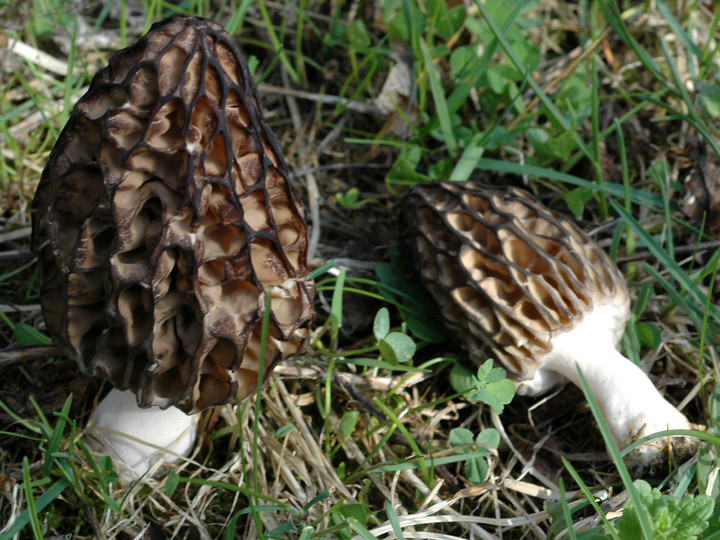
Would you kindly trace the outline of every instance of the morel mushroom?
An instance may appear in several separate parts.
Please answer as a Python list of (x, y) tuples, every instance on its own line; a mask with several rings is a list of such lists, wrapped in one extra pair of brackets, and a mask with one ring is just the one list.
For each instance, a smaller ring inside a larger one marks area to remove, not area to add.
[[(139, 407), (177, 407), (189, 415), (216, 404), (245, 399), (256, 390), (261, 356), (264, 352), (264, 376), (281, 360), (301, 351), (309, 340), (314, 286), (307, 278), (306, 254), (307, 240), (303, 210), (290, 183), (280, 145), (263, 118), (249, 70), (234, 40), (213, 21), (177, 16), (156, 24), (138, 43), (115, 54), (76, 105), (51, 154), (33, 201), (33, 247), (40, 265), (40, 300), (48, 331), (85, 374), (106, 377), (115, 387), (135, 392)], [(269, 295), (271, 312), (266, 348), (261, 352), (261, 324)], [(115, 422), (104, 415), (93, 420), (112, 431)], [(107, 435), (105, 442), (113, 446), (119, 439)], [(111, 415), (116, 419), (126, 413), (120, 408)]]
[[(540, 395), (565, 378), (579, 385), (578, 368), (582, 371), (620, 449), (642, 437), (668, 429), (690, 429), (689, 420), (659, 394), (645, 373), (616, 350), (630, 313), (628, 287), (615, 262), (572, 222), (554, 213), (521, 189), (491, 189), (472, 183), (443, 182), (420, 185), (410, 191), (404, 203), (407, 243), (416, 258), (421, 277), (436, 302), (447, 325), (475, 362), (484, 362), (489, 348), (517, 383), (519, 394)], [(658, 438), (635, 449), (627, 459), (637, 472), (660, 465), (667, 459), (667, 439)], [(672, 437), (672, 450), (679, 461), (696, 452), (698, 441), (690, 437)]]

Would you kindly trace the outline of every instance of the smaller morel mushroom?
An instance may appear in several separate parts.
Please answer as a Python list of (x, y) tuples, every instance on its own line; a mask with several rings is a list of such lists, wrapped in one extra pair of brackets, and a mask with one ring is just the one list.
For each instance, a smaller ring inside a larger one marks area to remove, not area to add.
[[(129, 467), (129, 477), (141, 474), (155, 461), (158, 447), (184, 454), (193, 446), (193, 414), (213, 405), (242, 400), (255, 393), (262, 354), (265, 358), (263, 380), (276, 363), (303, 350), (309, 338), (314, 286), (307, 278), (306, 254), (307, 240), (304, 212), (292, 188), (278, 142), (264, 121), (247, 66), (234, 40), (213, 21), (177, 16), (157, 24), (134, 45), (115, 54), (76, 105), (51, 154), (33, 201), (33, 248), (40, 262), (40, 302), (49, 333), (86, 374), (106, 377), (116, 388), (132, 391), (132, 399), (115, 389), (91, 418), (94, 432), (109, 453)], [(268, 296), (271, 313), (265, 350), (261, 352), (262, 324)], [(164, 408), (142, 411), (136, 406)]]
[[(411, 190), (404, 201), (405, 242), (415, 256), (421, 278), (438, 305), (447, 325), (475, 362), (484, 362), (490, 353), (502, 363), (517, 384), (519, 394), (540, 395), (566, 378), (579, 385), (578, 368), (582, 371), (619, 447), (623, 449), (641, 437), (669, 429), (690, 429), (688, 419), (660, 395), (645, 373), (616, 350), (630, 312), (627, 284), (614, 262), (572, 222), (554, 213), (521, 189), (490, 189), (474, 183), (441, 182), (420, 185)], [(626, 460), (637, 473), (667, 463), (667, 439), (657, 438), (635, 449)], [(676, 464), (696, 452), (698, 441), (694, 437), (673, 437), (671, 445)]]

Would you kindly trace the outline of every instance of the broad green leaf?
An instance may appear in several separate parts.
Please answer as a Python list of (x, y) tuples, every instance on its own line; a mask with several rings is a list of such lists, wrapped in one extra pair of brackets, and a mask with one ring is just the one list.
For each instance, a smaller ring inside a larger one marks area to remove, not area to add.
[[(703, 539), (714, 540), (718, 540), (720, 537), (720, 500), (718, 500), (716, 495), (715, 503), (715, 507), (712, 515), (709, 520), (709, 524), (708, 528), (704, 530), (704, 534), (702, 536)], [(714, 483), (717, 485), (717, 482)]]
[(550, 139), (548, 133), (545, 129), (538, 127), (531, 127), (525, 131), (525, 137), (532, 146), (539, 161), (543, 162), (549, 158), (549, 151), (548, 146)]
[(564, 132), (553, 138), (549, 141), (548, 148), (553, 158), (563, 160), (567, 160), (571, 152), (575, 150), (577, 147), (571, 132)]
[(343, 443), (351, 436), (357, 424), (359, 417), (359, 411), (354, 410), (348, 412), (344, 414), (340, 421), (340, 430)]
[(336, 198), (340, 205), (347, 209), (354, 209), (358, 208), (359, 190), (354, 187), (350, 189), (344, 194), (342, 193), (337, 193)]
[(486, 72), (488, 82), (491, 89), (494, 93), (499, 95), (503, 93), (508, 83), (509, 78), (501, 72), (501, 66), (496, 65), (490, 67)]
[[(671, 495), (663, 495), (658, 489), (652, 488), (645, 480), (636, 480), (634, 484), (641, 502), (649, 516), (649, 520), (654, 540), (695, 540), (709, 525), (708, 521), (713, 512), (714, 504), (712, 497), (701, 495), (686, 495), (681, 498)], [(638, 518), (638, 509), (633, 505), (632, 501), (628, 501), (623, 511), (623, 515), (617, 522), (617, 528), (621, 538), (641, 538), (640, 526)]]
[(456, 392), (461, 393), (468, 391), (474, 387), (475, 378), (472, 372), (462, 365), (458, 363), (455, 363), (452, 368), (450, 375), (450, 383), (452, 387)]
[(454, 134), (447, 101), (438, 70), (434, 63), (430, 50), (424, 40), (420, 40), (420, 46), (426, 74), (435, 106), (435, 111), (441, 127), (444, 142), (446, 143), (448, 152), (452, 155), (457, 154), (457, 145)]
[(498, 431), (493, 428), (487, 428), (482, 431), (477, 437), (476, 441), (479, 447), (483, 446), (496, 449), (499, 445), (500, 441), (500, 435)]
[(283, 438), (293, 431), (295, 425), (291, 424), (285, 424), (279, 428), (275, 431), (274, 436), (277, 438)]
[(487, 475), (488, 467), (488, 461), (484, 458), (475, 458), (465, 462), (465, 474), (470, 482), (477, 484), (481, 483)]
[(537, 69), (541, 59), (541, 55), (538, 46), (531, 42), (523, 40), (524, 41), (518, 41), (512, 44), (512, 48), (518, 57), (531, 73)]
[(362, 504), (356, 503), (347, 504), (341, 505), (337, 508), (337, 512), (345, 518), (354, 518), (359, 522), (365, 524), (372, 513), (368, 507)]
[(703, 103), (709, 114), (714, 117), (720, 116), (720, 87), (716, 84), (702, 84), (700, 87), (700, 96)]
[(350, 47), (357, 52), (364, 52), (370, 47), (371, 43), (367, 29), (363, 21), (359, 20), (356, 20), (347, 27), (347, 35)]
[(448, 335), (441, 323), (435, 319), (413, 316), (408, 316), (407, 323), (408, 328), (413, 335), (422, 340), (429, 343), (442, 343), (448, 340)]
[(660, 330), (652, 324), (642, 322), (644, 323), (637, 323), (635, 326), (637, 334), (642, 344), (649, 349), (656, 349), (660, 344), (662, 340)]
[(385, 338), (389, 332), (390, 326), (390, 321), (389, 312), (387, 308), (383, 307), (377, 313), (373, 325), (373, 331), (375, 338), (379, 341)]
[(478, 367), (476, 372), (476, 376), (478, 380), (483, 381), (488, 377), (491, 372), (493, 368), (493, 362), (490, 358)]
[(468, 399), (474, 402), (480, 401), (490, 406), (500, 414), (503, 410), (505, 405), (511, 402), (515, 393), (515, 385), (506, 376), (505, 369), (498, 367), (493, 367), (493, 360), (488, 360), (479, 366), (475, 375), (459, 364), (454, 365), (450, 375), (450, 383), (457, 392), (466, 392)]
[(491, 428), (484, 430), (475, 438), (473, 432), (465, 428), (453, 428), (449, 435), (449, 442), (452, 447), (466, 446), (459, 450), (459, 454), (473, 454), (475, 457), (470, 457), (465, 461), (464, 468), (465, 474), (470, 481), (477, 484), (483, 481), (487, 475), (488, 467), (487, 456), (492, 455), (492, 449), (496, 449), (500, 440), (499, 434), (496, 430)]
[(579, 187), (569, 191), (563, 195), (563, 199), (566, 203), (576, 219), (582, 221), (586, 203), (593, 198), (593, 191), (587, 188)]
[(415, 172), (422, 156), (422, 151), (417, 145), (413, 147), (402, 151), (393, 165), (387, 176), (387, 182), (406, 185), (414, 185), (421, 182), (430, 180), (426, 175)]
[(472, 444), (474, 439), (474, 435), (472, 431), (466, 428), (459, 427), (451, 429), (448, 440), (451, 446), (454, 447), (461, 446), (467, 444)]
[(454, 168), (457, 160), (448, 158), (443, 158), (428, 166), (428, 174), (431, 179), (444, 180), (449, 179)]
[(449, 39), (454, 31), (450, 21), (447, 16), (447, 6), (445, 0), (428, 0), (427, 4), (429, 17), (439, 34), (445, 39)]
[(512, 381), (503, 378), (502, 380), (484, 384), (471, 393), (468, 397), (471, 401), (481, 401), (489, 405), (500, 415), (503, 411), (505, 405), (511, 402), (515, 394), (515, 387)]
[(511, 402), (515, 393), (515, 386), (510, 380), (506, 379), (506, 373), (504, 369), (497, 367), (493, 367), (492, 360), (488, 360), (478, 368), (476, 380), (474, 382), (474, 387), (469, 393), (468, 398), (472, 401), (480, 401), (492, 407), (498, 414), (502, 413), (505, 405)]
[(179, 484), (180, 478), (178, 474), (175, 470), (171, 469), (166, 478), (165, 483), (163, 489), (166, 495), (172, 496), (176, 490)]
[(455, 48), (452, 52), (449, 59), (451, 70), (457, 75), (461, 74), (464, 68), (470, 64), (477, 56), (471, 46), (461, 46)]
[(405, 363), (411, 361), (416, 349), (416, 345), (410, 337), (400, 332), (391, 332), (382, 340), (378, 344), (382, 356), (388, 361), (394, 363)]
[(415, 35), (419, 35), (424, 32), (427, 22), (427, 17), (417, 9), (411, 9), (409, 14), (403, 9), (397, 10), (389, 19), (385, 18), (388, 23), (388, 34), (406, 43), (411, 41), (412, 29), (414, 29)]

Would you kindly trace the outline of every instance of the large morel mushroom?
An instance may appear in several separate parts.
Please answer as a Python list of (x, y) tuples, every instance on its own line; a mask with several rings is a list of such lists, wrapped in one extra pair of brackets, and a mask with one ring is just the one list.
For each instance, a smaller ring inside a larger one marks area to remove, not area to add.
[[(690, 429), (689, 420), (659, 394), (645, 373), (616, 350), (630, 312), (628, 286), (614, 262), (585, 234), (570, 221), (549, 210), (522, 189), (492, 189), (473, 183), (442, 182), (420, 185), (411, 190), (404, 201), (405, 241), (415, 258), (421, 278), (435, 300), (447, 325), (475, 362), (482, 363), (490, 356), (502, 363), (517, 384), (519, 394), (540, 395), (567, 378), (579, 385), (578, 366), (582, 372), (621, 450), (642, 437), (669, 429)], [(668, 445), (678, 463), (696, 452), (698, 440), (692, 437), (673, 437), (670, 445), (665, 438), (654, 439), (632, 451), (627, 460), (636, 472), (647, 472), (667, 462)]]
[(261, 324), (269, 295), (271, 311), (264, 366), (266, 375), (277, 362), (302, 350), (308, 342), (314, 285), (307, 280), (305, 215), (290, 183), (278, 141), (264, 121), (248, 68), (233, 39), (213, 21), (177, 16), (156, 24), (138, 43), (115, 54), (76, 105), (51, 154), (33, 201), (33, 247), (40, 265), (40, 300), (48, 331), (85, 374), (106, 377), (116, 388), (134, 391), (139, 407), (177, 407), (190, 415), (210, 406), (248, 397), (256, 390), (261, 350)]

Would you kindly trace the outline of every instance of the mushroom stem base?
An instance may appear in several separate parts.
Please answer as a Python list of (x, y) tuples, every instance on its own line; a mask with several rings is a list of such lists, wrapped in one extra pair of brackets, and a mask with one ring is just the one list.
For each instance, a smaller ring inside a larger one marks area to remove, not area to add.
[(189, 454), (195, 444), (197, 416), (189, 416), (173, 406), (164, 410), (154, 407), (145, 409), (138, 407), (134, 392), (113, 389), (98, 405), (91, 415), (88, 427), (85, 432), (89, 437), (88, 446), (96, 453), (110, 456), (118, 466), (120, 478), (123, 482), (133, 481), (144, 475), (160, 461), (177, 463)]
[[(616, 306), (609, 304), (595, 308), (577, 327), (553, 338), (553, 350), (545, 357), (542, 369), (551, 373), (542, 373), (536, 378), (541, 381), (553, 380), (551, 374), (559, 374), (580, 386), (578, 368), (582, 373), (620, 449), (624, 448), (642, 437), (670, 429), (691, 429), (691, 425), (685, 416), (661, 396), (645, 372), (618, 352), (614, 345), (613, 332), (618, 326), (618, 318), (622, 316)], [(676, 436), (671, 438), (661, 437), (643, 444), (626, 457), (627, 464), (637, 472), (651, 472), (655, 469), (662, 469), (668, 462), (668, 451), (672, 451), (673, 463), (680, 463), (696, 452), (699, 441), (691, 437)]]

